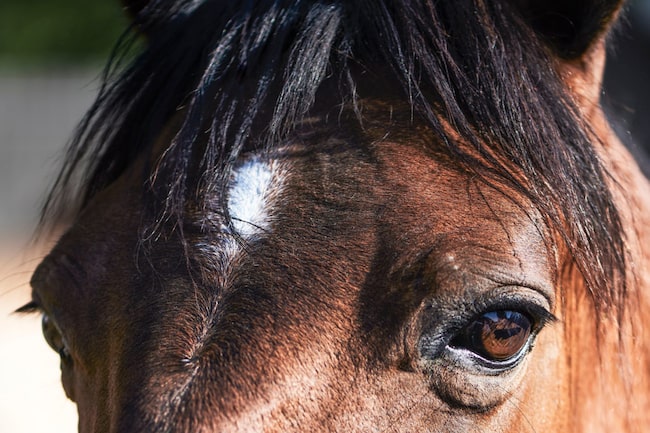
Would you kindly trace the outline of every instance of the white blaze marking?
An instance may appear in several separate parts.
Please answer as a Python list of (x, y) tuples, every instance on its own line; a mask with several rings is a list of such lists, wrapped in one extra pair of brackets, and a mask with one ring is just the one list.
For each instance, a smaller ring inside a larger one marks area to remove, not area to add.
[[(247, 241), (269, 232), (273, 216), (273, 210), (281, 191), (287, 171), (287, 166), (275, 160), (264, 160), (258, 156), (253, 156), (243, 162), (233, 170), (228, 188), (227, 206), (232, 222), (232, 227), (228, 227), (224, 224), (221, 211), (217, 214), (220, 225), (221, 237), (215, 238), (208, 242), (201, 242), (197, 244), (204, 264), (211, 272), (215, 289), (220, 291), (232, 286), (242, 255), (242, 247), (240, 241), (233, 236), (233, 230), (242, 238)], [(206, 329), (195, 349), (197, 353), (202, 347), (202, 341), (208, 337), (208, 330), (213, 324), (213, 312), (205, 316)], [(221, 298), (215, 298), (213, 309), (218, 306)]]
[(233, 222), (234, 228), (241, 237), (248, 238), (270, 228), (270, 212), (281, 187), (281, 174), (275, 161), (263, 161), (258, 157), (253, 157), (245, 162), (234, 171), (228, 198), (228, 210)]
[(232, 229), (222, 224), (221, 229), (223, 235), (220, 240), (216, 239), (209, 243), (199, 243), (198, 247), (207, 254), (204, 258), (207, 266), (215, 271), (216, 284), (220, 287), (227, 287), (232, 283), (231, 279), (242, 255), (241, 243), (233, 237), (233, 231), (246, 241), (252, 241), (270, 231), (273, 218), (273, 209), (276, 204), (282, 188), (287, 171), (286, 166), (275, 160), (265, 160), (256, 155), (242, 162), (233, 171), (228, 190), (227, 204), (229, 213), (232, 220)]

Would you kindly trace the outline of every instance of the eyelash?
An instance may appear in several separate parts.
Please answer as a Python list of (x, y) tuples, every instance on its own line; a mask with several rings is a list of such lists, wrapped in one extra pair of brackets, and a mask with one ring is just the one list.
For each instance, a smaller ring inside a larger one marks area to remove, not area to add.
[(484, 300), (480, 299), (472, 303), (465, 306), (464, 312), (455, 323), (454, 329), (449, 331), (457, 332), (469, 323), (474, 319), (488, 312), (509, 310), (523, 313), (533, 319), (533, 329), (535, 333), (545, 325), (558, 319), (544, 307), (527, 299), (522, 299), (519, 297), (508, 297), (503, 299), (488, 299)]
[(40, 313), (43, 311), (42, 309), (37, 302), (32, 300), (26, 304), (19, 308), (14, 311), (14, 313), (23, 314), (27, 314)]

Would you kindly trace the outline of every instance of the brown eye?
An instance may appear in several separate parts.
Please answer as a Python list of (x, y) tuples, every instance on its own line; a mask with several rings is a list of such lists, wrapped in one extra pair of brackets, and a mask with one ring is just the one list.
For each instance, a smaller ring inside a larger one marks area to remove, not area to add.
[(516, 311), (502, 310), (484, 313), (468, 325), (452, 342), (451, 346), (467, 349), (490, 361), (497, 362), (504, 362), (514, 359), (522, 350), (530, 338), (532, 325), (531, 320), (525, 315)]

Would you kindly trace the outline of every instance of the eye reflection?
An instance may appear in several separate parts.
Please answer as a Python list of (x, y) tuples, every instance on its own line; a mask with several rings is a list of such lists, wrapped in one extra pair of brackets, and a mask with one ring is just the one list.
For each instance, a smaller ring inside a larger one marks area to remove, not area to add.
[(451, 342), (452, 346), (469, 350), (490, 361), (503, 362), (515, 358), (525, 346), (531, 334), (532, 326), (531, 320), (524, 314), (516, 311), (501, 310), (497, 311), (486, 312), (474, 320)]

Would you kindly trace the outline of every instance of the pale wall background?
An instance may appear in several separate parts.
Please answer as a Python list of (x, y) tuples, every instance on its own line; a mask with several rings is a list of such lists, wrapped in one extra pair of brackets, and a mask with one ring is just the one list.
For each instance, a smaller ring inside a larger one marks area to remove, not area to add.
[(30, 299), (28, 282), (33, 269), (49, 248), (47, 241), (35, 246), (30, 242), (43, 194), (56, 172), (60, 152), (77, 122), (91, 103), (98, 85), (97, 77), (103, 60), (126, 23), (118, 0), (0, 0), (0, 433), (76, 432), (76, 407), (65, 398), (60, 383), (58, 357), (46, 344), (41, 336), (40, 319), (37, 315), (19, 316), (11, 313)]
[(76, 432), (76, 408), (65, 397), (59, 382), (58, 356), (45, 344), (40, 332), (40, 317), (11, 314), (14, 310), (30, 300), (28, 282), (32, 271), (49, 247), (48, 242), (33, 245), (30, 241), (42, 195), (53, 179), (58, 163), (58, 156), (72, 129), (92, 101), (96, 86), (96, 70), (40, 71), (36, 73), (19, 73), (0, 70), (0, 433)]

